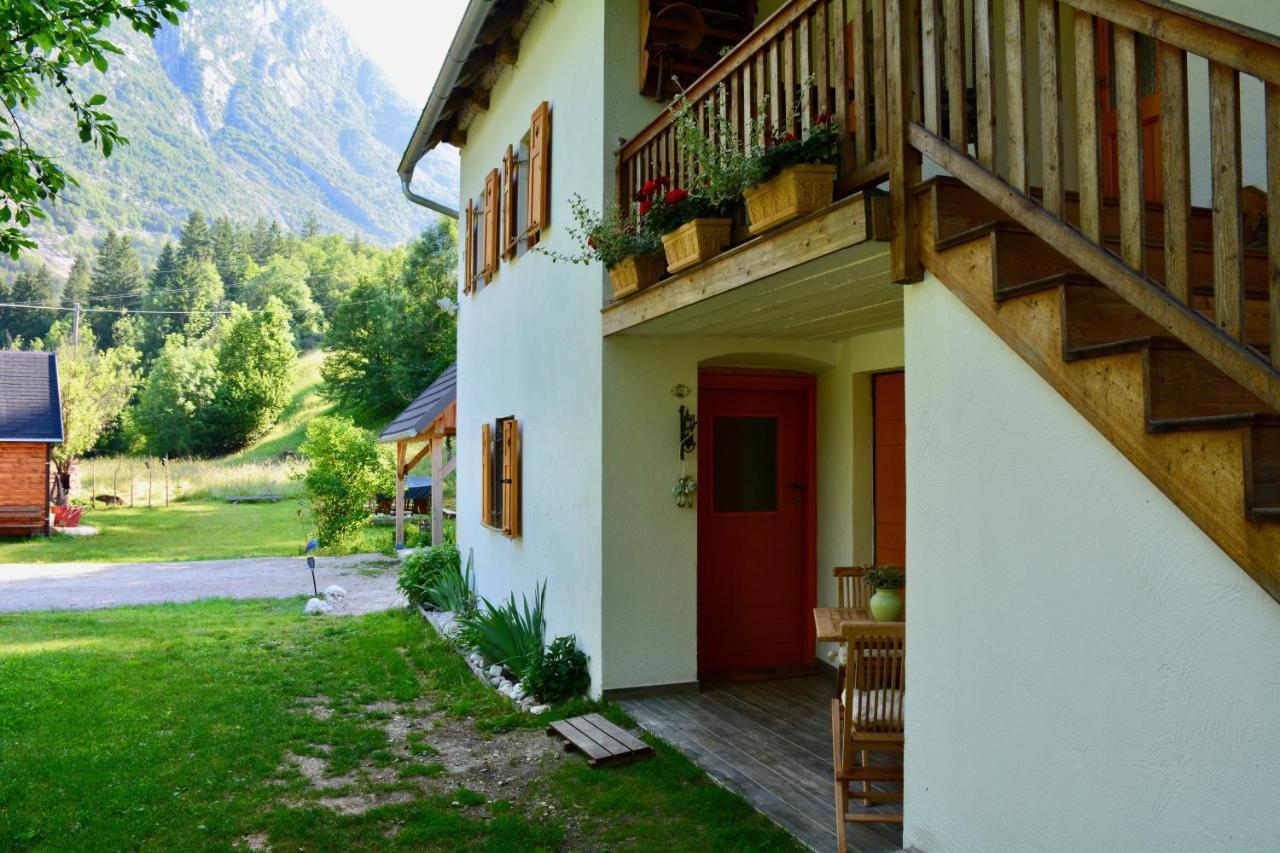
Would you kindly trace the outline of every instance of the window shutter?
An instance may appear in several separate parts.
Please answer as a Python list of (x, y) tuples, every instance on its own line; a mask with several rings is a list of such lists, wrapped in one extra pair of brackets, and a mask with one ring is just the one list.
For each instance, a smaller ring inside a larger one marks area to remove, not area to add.
[(514, 537), (520, 534), (520, 488), (519, 475), (520, 467), (518, 422), (513, 417), (503, 421), (503, 468), (502, 477), (503, 499), (503, 531), (508, 536)]
[(466, 215), (464, 241), (464, 293), (472, 292), (475, 273), (474, 239), (475, 213), (473, 202), (468, 198), (466, 210)]
[(483, 253), (483, 273), (486, 284), (490, 282), (497, 269), (499, 261), (500, 209), (500, 195), (499, 172), (495, 167), (486, 177), (484, 186)]
[(492, 525), (492, 467), (491, 426), (486, 422), (482, 427), (481, 445), (482, 449), (481, 492), (481, 503), (482, 523), (486, 525)]
[(520, 229), (518, 225), (517, 206), (519, 164), (514, 154), (513, 146), (508, 145), (503, 160), (504, 193), (503, 202), (503, 257), (509, 259), (515, 256)]
[(535, 242), (541, 229), (549, 224), (550, 198), (550, 118), (548, 102), (543, 101), (532, 115), (529, 139), (529, 194), (527, 227), (531, 246)]

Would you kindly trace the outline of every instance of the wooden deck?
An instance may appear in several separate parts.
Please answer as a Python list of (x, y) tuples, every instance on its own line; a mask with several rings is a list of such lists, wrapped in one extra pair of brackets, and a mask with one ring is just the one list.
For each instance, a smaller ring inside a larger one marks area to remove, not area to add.
[[(828, 853), (836, 848), (831, 751), (830, 700), (834, 691), (834, 676), (825, 675), (746, 683), (704, 682), (701, 691), (622, 700), (620, 705), (645, 728), (682, 751), (717, 780), (740, 795), (814, 851)], [(896, 851), (901, 849), (901, 829), (895, 825), (848, 825), (848, 851)], [(897, 805), (880, 807), (887, 811), (900, 811)]]

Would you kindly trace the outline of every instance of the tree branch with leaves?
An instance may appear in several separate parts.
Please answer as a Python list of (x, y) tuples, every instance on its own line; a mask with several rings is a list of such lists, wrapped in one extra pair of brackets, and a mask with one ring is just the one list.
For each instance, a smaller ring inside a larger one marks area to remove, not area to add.
[(123, 53), (106, 35), (110, 25), (126, 20), (132, 28), (152, 38), (164, 23), (177, 24), (179, 12), (188, 10), (188, 0), (0, 0), (0, 177), (0, 252), (16, 259), (23, 250), (37, 247), (28, 230), (34, 221), (46, 218), (45, 207), (77, 181), (24, 132), (23, 117), (43, 96), (62, 96), (74, 118), (80, 140), (109, 157), (116, 146), (129, 142), (104, 107), (107, 99), (102, 93), (83, 94), (76, 70), (87, 65), (105, 74), (111, 56)]

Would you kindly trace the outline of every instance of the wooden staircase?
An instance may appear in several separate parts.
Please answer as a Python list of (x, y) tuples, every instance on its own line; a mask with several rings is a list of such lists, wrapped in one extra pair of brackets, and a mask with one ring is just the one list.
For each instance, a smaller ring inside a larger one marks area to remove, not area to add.
[[(942, 177), (915, 186), (919, 260), (1123, 453), (1271, 595), (1280, 601), (1280, 414), (1160, 326), (960, 182)], [(1245, 252), (1247, 343), (1266, 356), (1268, 332), (1267, 253), (1249, 249)], [(1193, 307), (1212, 320), (1212, 252), (1202, 239), (1211, 235), (1211, 213), (1193, 208), (1190, 228)], [(1151, 236), (1163, 234), (1159, 205), (1147, 205), (1147, 273), (1158, 279), (1162, 275), (1163, 245)], [(1115, 221), (1103, 203), (1103, 244), (1113, 244)], [(1064, 217), (1073, 217), (1069, 196)]]

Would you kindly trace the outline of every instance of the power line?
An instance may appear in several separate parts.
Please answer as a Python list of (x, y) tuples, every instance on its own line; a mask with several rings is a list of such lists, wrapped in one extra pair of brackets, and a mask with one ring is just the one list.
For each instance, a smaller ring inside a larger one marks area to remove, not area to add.
[(34, 304), (8, 303), (0, 302), (0, 307), (73, 312), (75, 311), (118, 314), (122, 315), (131, 314), (191, 315), (196, 314), (207, 314), (228, 315), (233, 312), (227, 310), (193, 310), (189, 311), (167, 310), (149, 310), (120, 308), (82, 307), (78, 309), (73, 306), (53, 306)]

